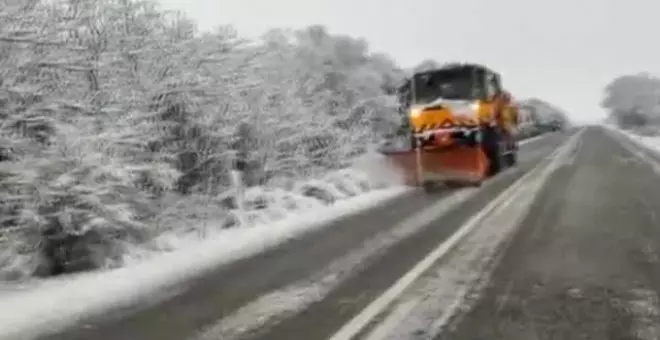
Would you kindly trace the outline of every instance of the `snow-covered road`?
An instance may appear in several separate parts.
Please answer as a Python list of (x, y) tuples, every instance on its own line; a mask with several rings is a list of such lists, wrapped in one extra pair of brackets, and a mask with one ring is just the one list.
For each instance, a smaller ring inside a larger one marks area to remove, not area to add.
[[(125, 339), (136, 338), (182, 339), (187, 337), (228, 339), (256, 335), (253, 331), (288, 324), (300, 310), (313, 310), (330, 300), (346, 286), (353, 287), (356, 281), (363, 281), (365, 272), (381, 266), (383, 259), (398, 252), (400, 247), (408, 248), (413, 240), (425, 236), (428, 243), (451, 234), (452, 228), (437, 230), (427, 228), (441, 219), (450, 225), (508, 186), (553, 150), (566, 137), (558, 135), (551, 135), (524, 143), (521, 150), (521, 167), (506, 172), (479, 189), (420, 195), (411, 190), (398, 187), (383, 189), (339, 202), (335, 206), (262, 227), (231, 230), (223, 237), (129, 267), (105, 273), (97, 273), (46, 285), (35, 292), (14, 292), (3, 297), (3, 305), (19, 306), (11, 313), (1, 312), (0, 324), (6, 331), (2, 334), (18, 334), (27, 330), (37, 334), (45, 328), (60, 334), (44, 337), (52, 339)], [(401, 259), (374, 288), (381, 289), (413, 260), (424, 252), (425, 247), (404, 251)], [(366, 300), (349, 304), (349, 310), (357, 310)], [(109, 307), (114, 313), (104, 313)], [(51, 313), (59, 308), (62, 313)]]
[(398, 186), (373, 191), (267, 225), (223, 231), (218, 237), (117, 270), (37, 282), (22, 286), (2, 286), (0, 296), (0, 339), (82, 340), (87, 339), (231, 340), (312, 339), (348, 340), (461, 339), (485, 338), (507, 339), (549, 338), (656, 339), (660, 328), (660, 277), (655, 270), (660, 257), (660, 237), (656, 215), (660, 208), (660, 152), (651, 139), (605, 127), (590, 127), (573, 134), (556, 134), (526, 142), (521, 149), (519, 167), (503, 172), (479, 188), (450, 189), (424, 194)]

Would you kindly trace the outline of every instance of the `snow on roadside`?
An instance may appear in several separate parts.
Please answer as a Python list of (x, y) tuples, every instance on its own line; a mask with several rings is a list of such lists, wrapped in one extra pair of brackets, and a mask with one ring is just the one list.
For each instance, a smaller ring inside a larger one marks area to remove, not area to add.
[[(0, 339), (26, 338), (66, 327), (78, 322), (81, 317), (102, 313), (109, 309), (129, 305), (138, 299), (146, 301), (156, 300), (171, 294), (178, 284), (206, 270), (253, 255), (310, 231), (324, 227), (332, 221), (377, 205), (406, 193), (411, 189), (397, 185), (396, 175), (371, 155), (357, 162), (353, 169), (332, 173), (316, 183), (335, 190), (337, 200), (330, 204), (297, 205), (308, 209), (296, 209), (282, 212), (279, 216), (263, 217), (248, 227), (226, 229), (210, 228), (201, 238), (188, 235), (168, 235), (168, 240), (159, 240), (168, 243), (174, 250), (153, 256), (144, 256), (121, 268), (103, 271), (98, 271), (46, 280), (36, 280), (25, 283), (0, 285)], [(291, 195), (302, 199), (314, 200)]]
[(390, 229), (385, 229), (366, 240), (358, 247), (332, 261), (326, 266), (316, 271), (305, 278), (268, 293), (248, 303), (233, 313), (220, 320), (214, 325), (202, 331), (195, 339), (200, 340), (210, 340), (214, 339), (233, 340), (242, 338), (251, 332), (266, 325), (272, 325), (283, 319), (303, 310), (313, 303), (322, 300), (336, 287), (376, 259), (392, 246), (425, 228), (430, 226), (432, 222), (471, 198), (479, 191), (475, 188), (469, 188), (462, 191), (458, 191), (421, 210), (398, 223)]
[[(252, 227), (261, 228), (269, 224), (288, 219), (305, 212), (334, 207), (336, 203), (362, 196), (382, 189), (398, 187), (400, 182), (399, 174), (386, 163), (382, 156), (375, 154), (368, 154), (353, 161), (352, 167), (327, 174), (321, 178), (296, 183), (291, 190), (274, 187), (270, 188), (258, 187), (250, 188), (245, 191), (241, 209), (232, 209), (228, 214), (222, 211), (211, 213), (215, 218), (207, 219), (186, 228), (177, 227), (158, 236), (146, 246), (132, 247), (123, 259), (130, 263), (143, 261), (145, 257), (156, 256), (163, 252), (193, 246), (212, 235), (225, 233), (227, 229)], [(217, 206), (208, 205), (209, 209), (217, 209)], [(185, 220), (177, 223), (191, 223)], [(230, 227), (225, 226), (229, 223)]]
[[(334, 220), (383, 203), (412, 190), (399, 185), (399, 175), (387, 166), (379, 155), (369, 154), (355, 161), (352, 168), (331, 173), (321, 179), (303, 183), (290, 193), (284, 190), (256, 188), (246, 192), (246, 197), (264, 197), (272, 203), (267, 209), (257, 209), (245, 212), (251, 222), (245, 227), (224, 229), (208, 221), (203, 228), (192, 226), (189, 233), (166, 233), (154, 240), (155, 248), (149, 249), (135, 247), (128, 255), (130, 261), (126, 266), (116, 269), (78, 274), (57, 278), (16, 283), (0, 283), (0, 339), (38, 335), (45, 331), (52, 331), (75, 324), (83, 317), (104, 312), (109, 309), (129, 305), (137, 299), (156, 300), (175, 293), (172, 289), (178, 284), (208, 269), (256, 254), (307, 232), (324, 227)], [(334, 196), (332, 203), (301, 195), (300, 191), (306, 185), (322, 187)]]
[(634, 141), (655, 151), (660, 153), (660, 135), (642, 134), (625, 130), (618, 129), (618, 131), (624, 134), (628, 137)]
[[(629, 141), (659, 156), (660, 158), (660, 130), (656, 127), (648, 127), (635, 130), (626, 130), (612, 124), (605, 124), (601, 124), (604, 128), (621, 135)], [(644, 159), (648, 159), (648, 155), (632, 150), (630, 151)]]

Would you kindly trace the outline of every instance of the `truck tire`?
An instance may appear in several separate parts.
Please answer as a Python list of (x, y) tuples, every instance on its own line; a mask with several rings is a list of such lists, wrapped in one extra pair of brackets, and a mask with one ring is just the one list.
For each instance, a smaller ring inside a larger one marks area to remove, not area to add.
[(517, 142), (514, 140), (512, 140), (508, 151), (504, 157), (504, 160), (507, 167), (512, 167), (516, 165), (517, 165), (517, 159), (518, 161), (517, 154), (518, 150), (517, 146)]
[(507, 167), (512, 167), (516, 165), (517, 165), (517, 150), (512, 150), (504, 156), (505, 162)]
[(501, 143), (501, 139), (500, 135), (496, 129), (492, 127), (487, 126), (482, 128), (481, 132), (482, 136), (481, 141), (481, 146), (487, 157), (489, 161), (489, 167), (488, 165), (487, 175), (490, 177), (495, 175), (499, 173), (502, 169), (504, 161), (502, 156)]

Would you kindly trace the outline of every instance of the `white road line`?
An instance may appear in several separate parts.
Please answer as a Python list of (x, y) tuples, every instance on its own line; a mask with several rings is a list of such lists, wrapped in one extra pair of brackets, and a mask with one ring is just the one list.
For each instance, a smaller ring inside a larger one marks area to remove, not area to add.
[(386, 319), (377, 326), (364, 340), (380, 340), (386, 338), (399, 323), (422, 301), (418, 296), (417, 298), (407, 300), (400, 304), (388, 315)]
[[(537, 176), (532, 177), (529, 183), (520, 187), (517, 194), (514, 194), (507, 203), (497, 209), (490, 217), (486, 225), (499, 226), (500, 228), (494, 228), (500, 233), (505, 235), (499, 243), (495, 241), (496, 235), (492, 236), (495, 246), (489, 254), (486, 248), (482, 256), (489, 258), (496, 257), (495, 262), (494, 260), (489, 269), (487, 265), (483, 268), (486, 272), (480, 277), (481, 281), (477, 280), (478, 292), (487, 284), (487, 280), (500, 258), (504, 255), (504, 251), (497, 253), (497, 246), (503, 242), (510, 242), (511, 238), (508, 237), (511, 233), (521, 222), (542, 190), (545, 184), (556, 170), (566, 165), (566, 159), (572, 159), (574, 162), (582, 142), (581, 137), (585, 130), (581, 129), (575, 134), (552, 156), (549, 164), (545, 167), (539, 169), (541, 173)], [(458, 294), (456, 299), (450, 308), (437, 320), (433, 324), (428, 332), (435, 336), (439, 334), (460, 307), (464, 307), (465, 294)], [(476, 245), (484, 244), (483, 249), (489, 241), (483, 240)], [(507, 223), (509, 228), (508, 233), (504, 230), (499, 230), (503, 227), (506, 227)], [(467, 283), (465, 287), (466, 292), (470, 287)], [(507, 205), (512, 206), (507, 210)]]
[[(374, 330), (370, 332), (366, 340), (380, 340), (392, 338), (393, 333), (400, 336), (394, 339), (408, 339), (413, 332), (409, 330), (422, 330), (439, 329), (445, 321), (428, 323), (425, 325), (421, 325), (422, 320), (416, 318), (410, 321), (410, 315), (419, 310), (429, 310), (428, 305), (434, 305), (433, 311), (440, 311), (434, 314), (433, 320), (449, 318), (452, 313), (446, 311), (456, 311), (462, 304), (464, 300), (457, 297), (465, 296), (471, 286), (469, 283), (475, 280), (475, 271), (480, 272), (483, 266), (481, 262), (488, 262), (488, 250), (495, 251), (491, 245), (502, 239), (504, 235), (498, 227), (498, 233), (481, 236), (478, 242), (478, 249), (458, 250), (463, 261), (467, 255), (468, 260), (461, 263), (455, 263), (452, 255), (447, 263), (443, 261), (448, 270), (443, 270), (421, 277), (407, 289), (405, 293), (398, 297), (393, 312), (387, 311), (388, 315)], [(508, 207), (515, 201), (515, 196), (499, 206), (498, 210)], [(463, 240), (473, 239), (479, 232), (473, 232)], [(444, 287), (443, 291), (448, 290), (452, 292), (439, 292), (437, 287)], [(469, 275), (465, 272), (460, 272), (466, 267), (470, 267), (467, 271)], [(485, 229), (479, 228), (480, 232)], [(400, 335), (406, 332), (405, 336)]]
[[(542, 173), (546, 165), (542, 162), (498, 196), (457, 230), (450, 238), (443, 242), (399, 279), (391, 287), (331, 336), (328, 340), (351, 340), (358, 334), (376, 317), (381, 313), (394, 301), (399, 297), (425, 272), (435, 263), (452, 249), (467, 235), (480, 224), (483, 219), (517, 194), (519, 189), (534, 179), (538, 172)], [(583, 130), (574, 135), (549, 157), (554, 164), (561, 157), (568, 153), (582, 134)]]
[(518, 194), (512, 196), (484, 219), (478, 228), (463, 239), (453, 252), (442, 259), (443, 265), (426, 273), (410, 287), (406, 291), (395, 303), (406, 304), (408, 299), (419, 300), (422, 296), (424, 299), (411, 308), (408, 315), (399, 314), (395, 317), (389, 317), (378, 325), (378, 329), (389, 329), (389, 333), (382, 332), (377, 336), (373, 333), (369, 335), (369, 340), (399, 340), (423, 337), (427, 339), (435, 338), (450, 321), (456, 321), (467, 311), (488, 282), (490, 276), (503, 254), (512, 236), (551, 174), (564, 163), (564, 159), (570, 157), (579, 143), (579, 139), (574, 145), (543, 169), (543, 173), (533, 178), (532, 182), (522, 187)]
[(541, 135), (526, 139), (519, 141), (518, 144), (520, 146), (538, 141), (548, 138), (554, 135), (556, 133), (546, 133)]
[[(237, 339), (249, 332), (269, 324), (273, 324), (304, 309), (311, 304), (322, 299), (335, 287), (357, 272), (360, 268), (376, 258), (388, 248), (405, 238), (416, 233), (434, 220), (439, 218), (450, 210), (463, 203), (476, 195), (482, 189), (474, 188), (467, 188), (443, 198), (431, 206), (405, 219), (392, 228), (377, 235), (364, 243), (360, 248), (356, 249), (332, 262), (309, 277), (268, 293), (254, 300), (212, 326), (201, 331), (195, 339), (200, 340), (221, 338), (225, 340)], [(499, 177), (485, 183), (484, 188), (496, 184), (503, 177)]]
[(573, 165), (579, 152), (582, 145), (582, 141), (580, 138), (575, 144), (572, 149), (561, 163), (562, 166), (569, 166)]
[(272, 324), (305, 308), (311, 304), (324, 298), (332, 289), (352, 275), (369, 262), (385, 252), (387, 248), (416, 233), (427, 225), (474, 196), (480, 190), (475, 188), (469, 188), (457, 192), (441, 199), (436, 203), (400, 222), (391, 229), (383, 232), (368, 240), (360, 247), (337, 259), (308, 278), (293, 283), (282, 288), (259, 297), (200, 333), (195, 339), (199, 340), (212, 339), (232, 340), (241, 337), (246, 333), (268, 324)]

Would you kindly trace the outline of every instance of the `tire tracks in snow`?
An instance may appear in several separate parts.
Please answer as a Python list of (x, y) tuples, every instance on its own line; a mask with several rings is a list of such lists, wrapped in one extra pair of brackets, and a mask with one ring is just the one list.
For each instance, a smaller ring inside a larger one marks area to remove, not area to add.
[(513, 175), (513, 171), (506, 171), (503, 175), (485, 183), (482, 188), (468, 188), (453, 192), (433, 204), (409, 217), (390, 228), (365, 241), (360, 247), (335, 260), (320, 270), (308, 277), (256, 298), (233, 313), (221, 319), (215, 324), (200, 331), (194, 340), (213, 340), (218, 339), (229, 340), (240, 339), (253, 334), (278, 322), (293, 316), (314, 303), (322, 300), (336, 287), (357, 274), (363, 269), (376, 260), (392, 246), (428, 227), (431, 223), (472, 198), (483, 189), (503, 180), (507, 176)]
[[(365, 309), (336, 333), (330, 340), (343, 340), (362, 339), (367, 340), (432, 339), (440, 333), (450, 320), (457, 318), (472, 307), (470, 302), (476, 301), (481, 288), (488, 282), (488, 277), (498, 262), (520, 223), (545, 184), (556, 169), (571, 163), (579, 146), (583, 130), (574, 135), (563, 145), (550, 156), (549, 164), (542, 163), (502, 193), (485, 208), (460, 228), (451, 238), (444, 242), (426, 258), (420, 262), (420, 267), (414, 267), (384, 294)], [(443, 263), (435, 269), (429, 269), (439, 261)], [(406, 276), (410, 276), (406, 284)]]
[(209, 340), (216, 339), (231, 340), (240, 338), (266, 325), (275, 323), (295, 314), (315, 302), (323, 299), (331, 290), (377, 258), (393, 245), (409, 236), (414, 234), (442, 215), (463, 203), (475, 195), (478, 189), (469, 189), (455, 192), (437, 202), (418, 213), (400, 222), (392, 229), (382, 233), (364, 242), (361, 247), (341, 257), (306, 279), (295, 282), (281, 289), (271, 292), (256, 299), (202, 332), (194, 339), (199, 340)]
[(222, 319), (216, 324), (206, 329), (195, 338), (201, 340), (222, 338), (230, 340), (240, 338), (258, 330), (267, 325), (276, 323), (299, 312), (311, 304), (321, 300), (335, 287), (357, 273), (393, 245), (409, 236), (414, 234), (449, 211), (473, 197), (479, 189), (466, 189), (452, 194), (433, 205), (397, 224), (393, 229), (382, 233), (367, 241), (359, 248), (336, 260), (307, 279), (296, 282), (276, 291), (271, 292), (256, 299), (241, 308), (231, 315)]

